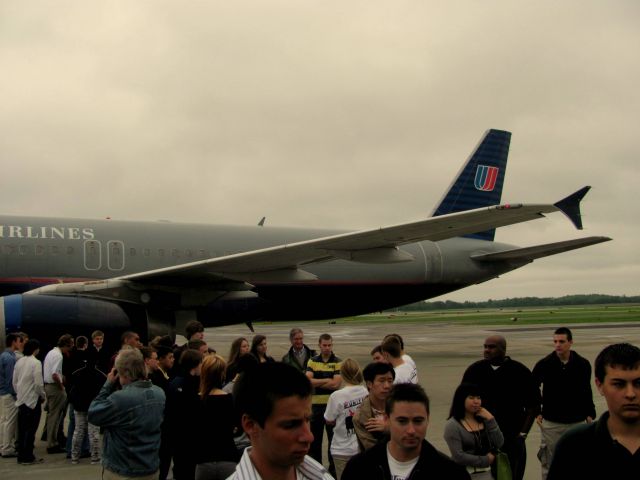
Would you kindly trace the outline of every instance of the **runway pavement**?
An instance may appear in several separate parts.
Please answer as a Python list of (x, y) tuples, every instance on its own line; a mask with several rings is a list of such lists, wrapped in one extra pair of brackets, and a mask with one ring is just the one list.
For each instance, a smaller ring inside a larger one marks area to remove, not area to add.
[[(448, 454), (448, 449), (442, 437), (452, 395), (467, 366), (482, 357), (482, 344), (486, 336), (498, 332), (508, 339), (508, 355), (532, 368), (536, 361), (552, 351), (552, 334), (556, 326), (536, 326), (482, 327), (451, 324), (394, 323), (394, 318), (389, 316), (389, 321), (369, 325), (320, 322), (296, 324), (305, 330), (305, 343), (314, 349), (320, 334), (329, 333), (334, 337), (334, 352), (343, 359), (350, 356), (364, 365), (369, 362), (369, 351), (388, 333), (398, 333), (404, 338), (406, 350), (417, 363), (420, 383), (424, 386), (431, 399), (431, 416), (427, 439), (442, 451)], [(0, 459), (0, 478), (4, 480), (22, 479), (27, 480), (52, 480), (101, 479), (102, 467), (89, 465), (89, 459), (83, 459), (79, 465), (71, 465), (64, 455), (47, 455), (44, 442), (36, 441), (36, 454), (44, 458), (44, 463), (31, 466), (17, 465), (15, 459)], [(634, 324), (571, 325), (574, 337), (574, 349), (593, 363), (596, 355), (605, 345), (624, 341), (640, 345), (640, 323)], [(269, 354), (279, 360), (289, 347), (288, 332), (293, 324), (256, 325), (256, 332), (267, 336)], [(206, 329), (205, 340), (226, 358), (231, 341), (238, 336), (253, 337), (245, 325)], [(534, 425), (527, 440), (528, 459), (525, 480), (540, 480), (540, 469), (536, 454), (540, 440), (539, 429)], [(594, 389), (594, 399), (599, 416), (606, 408), (606, 404)]]

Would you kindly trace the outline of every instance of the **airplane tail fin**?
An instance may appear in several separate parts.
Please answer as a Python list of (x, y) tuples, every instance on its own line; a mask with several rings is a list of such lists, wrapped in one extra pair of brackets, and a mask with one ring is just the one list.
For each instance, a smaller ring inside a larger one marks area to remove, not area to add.
[[(511, 134), (510, 132), (492, 129), (487, 131), (476, 148), (462, 168), (439, 204), (433, 211), (432, 216), (437, 216), (500, 204), (505, 173), (509, 150)], [(495, 236), (495, 228), (482, 232), (466, 235), (471, 238), (493, 241)]]

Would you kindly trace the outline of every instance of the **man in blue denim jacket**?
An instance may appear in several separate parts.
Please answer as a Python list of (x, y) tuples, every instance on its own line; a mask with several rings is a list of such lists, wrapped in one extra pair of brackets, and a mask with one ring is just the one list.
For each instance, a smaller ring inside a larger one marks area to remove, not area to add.
[[(89, 406), (88, 421), (104, 430), (103, 454), (102, 461), (105, 470), (103, 476), (104, 480), (132, 477), (142, 480), (157, 478), (159, 466), (159, 456), (160, 436), (165, 404), (165, 393), (146, 379), (146, 370), (141, 352), (137, 349), (120, 350), (115, 362), (115, 368), (108, 374), (106, 382), (98, 395)], [(118, 379), (122, 389), (117, 391)]]

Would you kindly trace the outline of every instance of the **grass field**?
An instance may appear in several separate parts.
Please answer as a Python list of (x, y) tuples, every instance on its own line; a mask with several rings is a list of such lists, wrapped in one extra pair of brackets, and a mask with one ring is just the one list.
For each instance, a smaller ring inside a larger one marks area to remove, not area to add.
[(617, 304), (615, 305), (598, 305), (555, 307), (530, 307), (495, 309), (470, 309), (448, 310), (424, 312), (412, 312), (382, 313), (337, 319), (335, 323), (388, 322), (391, 318), (395, 322), (422, 322), (468, 324), (474, 325), (555, 324), (617, 322), (640, 322), (640, 305), (634, 304)]

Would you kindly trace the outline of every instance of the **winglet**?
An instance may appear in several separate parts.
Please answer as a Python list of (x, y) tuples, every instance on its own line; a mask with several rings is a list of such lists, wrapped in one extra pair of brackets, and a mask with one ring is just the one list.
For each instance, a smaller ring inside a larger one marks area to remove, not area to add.
[(558, 209), (568, 217), (577, 229), (581, 230), (583, 229), (580, 209), (580, 202), (591, 188), (590, 186), (586, 186), (554, 204)]

